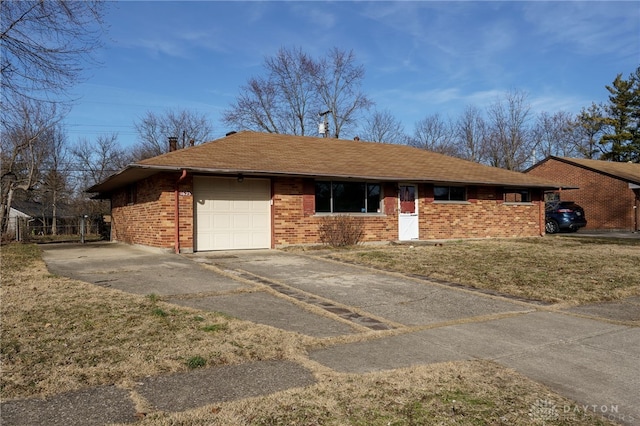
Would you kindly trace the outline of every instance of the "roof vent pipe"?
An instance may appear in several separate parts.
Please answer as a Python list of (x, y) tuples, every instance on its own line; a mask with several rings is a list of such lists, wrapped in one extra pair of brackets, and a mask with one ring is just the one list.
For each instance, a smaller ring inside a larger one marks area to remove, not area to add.
[(178, 138), (174, 136), (168, 138), (169, 142), (169, 152), (173, 152), (177, 150), (177, 146)]

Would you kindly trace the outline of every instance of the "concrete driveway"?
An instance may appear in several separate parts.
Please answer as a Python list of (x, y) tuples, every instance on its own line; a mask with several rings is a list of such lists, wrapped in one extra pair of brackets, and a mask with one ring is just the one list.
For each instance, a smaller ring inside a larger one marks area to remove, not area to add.
[(550, 235), (551, 236), (556, 235), (569, 236), (591, 238), (597, 238), (620, 239), (640, 239), (640, 232), (624, 231), (613, 231), (591, 230), (580, 229), (580, 230), (574, 233), (567, 233), (567, 232)]
[[(364, 372), (402, 367), (416, 364), (481, 358), (493, 360), (516, 370), (578, 402), (577, 407), (558, 407), (559, 410), (591, 410), (624, 424), (639, 424), (640, 406), (637, 395), (640, 388), (640, 329), (597, 318), (600, 312), (591, 313), (558, 311), (548, 306), (481, 293), (395, 274), (277, 251), (216, 252), (179, 256), (146, 251), (129, 246), (108, 243), (82, 246), (43, 246), (45, 260), (51, 272), (138, 294), (155, 293), (176, 304), (225, 312), (241, 318), (317, 337), (327, 337), (367, 333), (367, 339), (358, 343), (338, 344), (310, 352), (310, 358), (337, 371)], [(639, 300), (630, 303), (631, 317), (637, 312)]]

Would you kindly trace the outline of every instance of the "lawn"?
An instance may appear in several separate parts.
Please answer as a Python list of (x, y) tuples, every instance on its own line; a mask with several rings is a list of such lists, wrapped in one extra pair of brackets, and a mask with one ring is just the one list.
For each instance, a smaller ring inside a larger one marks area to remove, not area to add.
[[(141, 396), (135, 401), (139, 411), (148, 413), (139, 425), (196, 425), (209, 424), (232, 425), (344, 425), (491, 424), (604, 425), (609, 423), (583, 411), (565, 413), (562, 407), (575, 407), (574, 403), (509, 369), (488, 361), (473, 361), (435, 364), (362, 375), (336, 373), (310, 361), (306, 356), (307, 348), (332, 343), (331, 339), (316, 339), (232, 318), (218, 313), (201, 311), (170, 305), (154, 295), (138, 296), (53, 275), (48, 272), (36, 245), (12, 244), (2, 247), (2, 285), (0, 289), (2, 322), (0, 396), (4, 399), (44, 396), (98, 385), (111, 384), (129, 390), (139, 378), (195, 368), (206, 368), (266, 359), (289, 359), (310, 368), (318, 381), (314, 386), (286, 391), (263, 397), (227, 402), (180, 413), (155, 412)], [(406, 250), (413, 253), (431, 248), (391, 247), (390, 252)], [(358, 255), (369, 251), (360, 249), (340, 254)], [(449, 245), (433, 249), (449, 250)]]
[(330, 258), (444, 281), (534, 300), (572, 305), (614, 300), (640, 294), (640, 239), (618, 240), (562, 236), (540, 238), (456, 241), (440, 243), (421, 243), (384, 246), (360, 246), (351, 249), (330, 251), (326, 256)]
[(215, 366), (267, 359), (287, 359), (303, 352), (307, 337), (231, 318), (218, 313), (193, 310), (164, 303), (155, 295), (139, 296), (49, 274), (36, 245), (11, 244), (2, 248), (2, 284), (1, 293), (2, 335), (1, 348), (2, 374), (0, 378), (0, 389), (4, 398), (40, 396), (108, 383), (126, 386), (137, 378), (171, 372), (184, 371), (195, 365)]

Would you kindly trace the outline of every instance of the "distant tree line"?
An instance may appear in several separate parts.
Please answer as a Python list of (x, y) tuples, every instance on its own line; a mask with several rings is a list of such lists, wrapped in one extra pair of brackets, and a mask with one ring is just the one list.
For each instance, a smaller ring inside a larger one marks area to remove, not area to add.
[(402, 125), (389, 111), (375, 111), (364, 123), (360, 136), (364, 141), (401, 143), (502, 168), (519, 171), (550, 155), (640, 163), (640, 66), (627, 80), (623, 79), (621, 74), (617, 75), (611, 86), (605, 86), (610, 94), (608, 103), (590, 105), (574, 115), (565, 111), (532, 113), (527, 94), (517, 90), (508, 92), (497, 98), (484, 111), (473, 105), (468, 105), (457, 119), (445, 118), (438, 114), (429, 115), (416, 123), (412, 134), (406, 134)]
[[(282, 48), (273, 56), (265, 58), (263, 74), (249, 78), (221, 118), (230, 129), (317, 136), (321, 112), (328, 123), (326, 137), (358, 137), (363, 141), (405, 144), (512, 170), (521, 170), (548, 155), (574, 156), (619, 161), (640, 162), (640, 67), (626, 79), (620, 73), (606, 89), (610, 94), (608, 103), (591, 105), (575, 115), (565, 112), (533, 114), (526, 93), (516, 90), (505, 93), (484, 110), (470, 104), (456, 119), (435, 114), (426, 116), (415, 124), (413, 132), (407, 134), (402, 124), (388, 109), (378, 109), (362, 89), (365, 71), (353, 52), (334, 48), (315, 59), (299, 48)], [(104, 30), (102, 21), (107, 1), (36, 0), (16, 1), (0, 0), (1, 85), (0, 194), (0, 230), (5, 233), (12, 200), (36, 201), (51, 208), (55, 228), (56, 208), (63, 204), (74, 205), (78, 214), (108, 214), (108, 205), (98, 200), (90, 200), (83, 190), (134, 162), (167, 152), (169, 135), (178, 137), (178, 149), (212, 140), (213, 129), (209, 117), (189, 110), (149, 111), (133, 123), (138, 134), (136, 145), (125, 150), (119, 143), (117, 132), (71, 142), (62, 123), (71, 106), (69, 90), (80, 81), (83, 69), (95, 63), (92, 54), (100, 46)]]
[(521, 170), (550, 155), (621, 161), (640, 162), (640, 145), (638, 131), (640, 120), (640, 67), (625, 80), (620, 73), (607, 89), (610, 94), (608, 103), (591, 105), (575, 115), (564, 111), (534, 113), (525, 92), (518, 90), (509, 91), (498, 97), (484, 109), (469, 104), (458, 118), (444, 117), (439, 114), (428, 115), (414, 125), (413, 133), (406, 133), (402, 122), (387, 109), (376, 110), (373, 102), (361, 89), (365, 74), (363, 66), (357, 64), (354, 53), (334, 48), (319, 59), (312, 58), (299, 48), (281, 48), (276, 55), (265, 59), (262, 75), (252, 77), (241, 87), (239, 96), (223, 114), (223, 122), (232, 128), (298, 135), (317, 135), (318, 114), (326, 110), (331, 113), (331, 137), (340, 137), (347, 134), (365, 141), (405, 144), (511, 170)]

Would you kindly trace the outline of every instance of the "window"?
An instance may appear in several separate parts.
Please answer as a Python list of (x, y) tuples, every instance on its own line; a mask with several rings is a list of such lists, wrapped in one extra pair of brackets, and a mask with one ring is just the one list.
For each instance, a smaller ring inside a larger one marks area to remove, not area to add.
[(126, 204), (128, 205), (132, 205), (136, 203), (137, 193), (137, 187), (135, 183), (128, 185), (126, 189)]
[(315, 196), (316, 212), (321, 213), (377, 213), (380, 211), (381, 189), (380, 184), (375, 184), (360, 182), (339, 182), (317, 181), (315, 185)]
[(530, 190), (514, 189), (516, 190), (504, 190), (504, 202), (509, 203), (530, 203), (531, 199)]
[(439, 201), (466, 201), (466, 188), (457, 186), (434, 186), (434, 200)]

